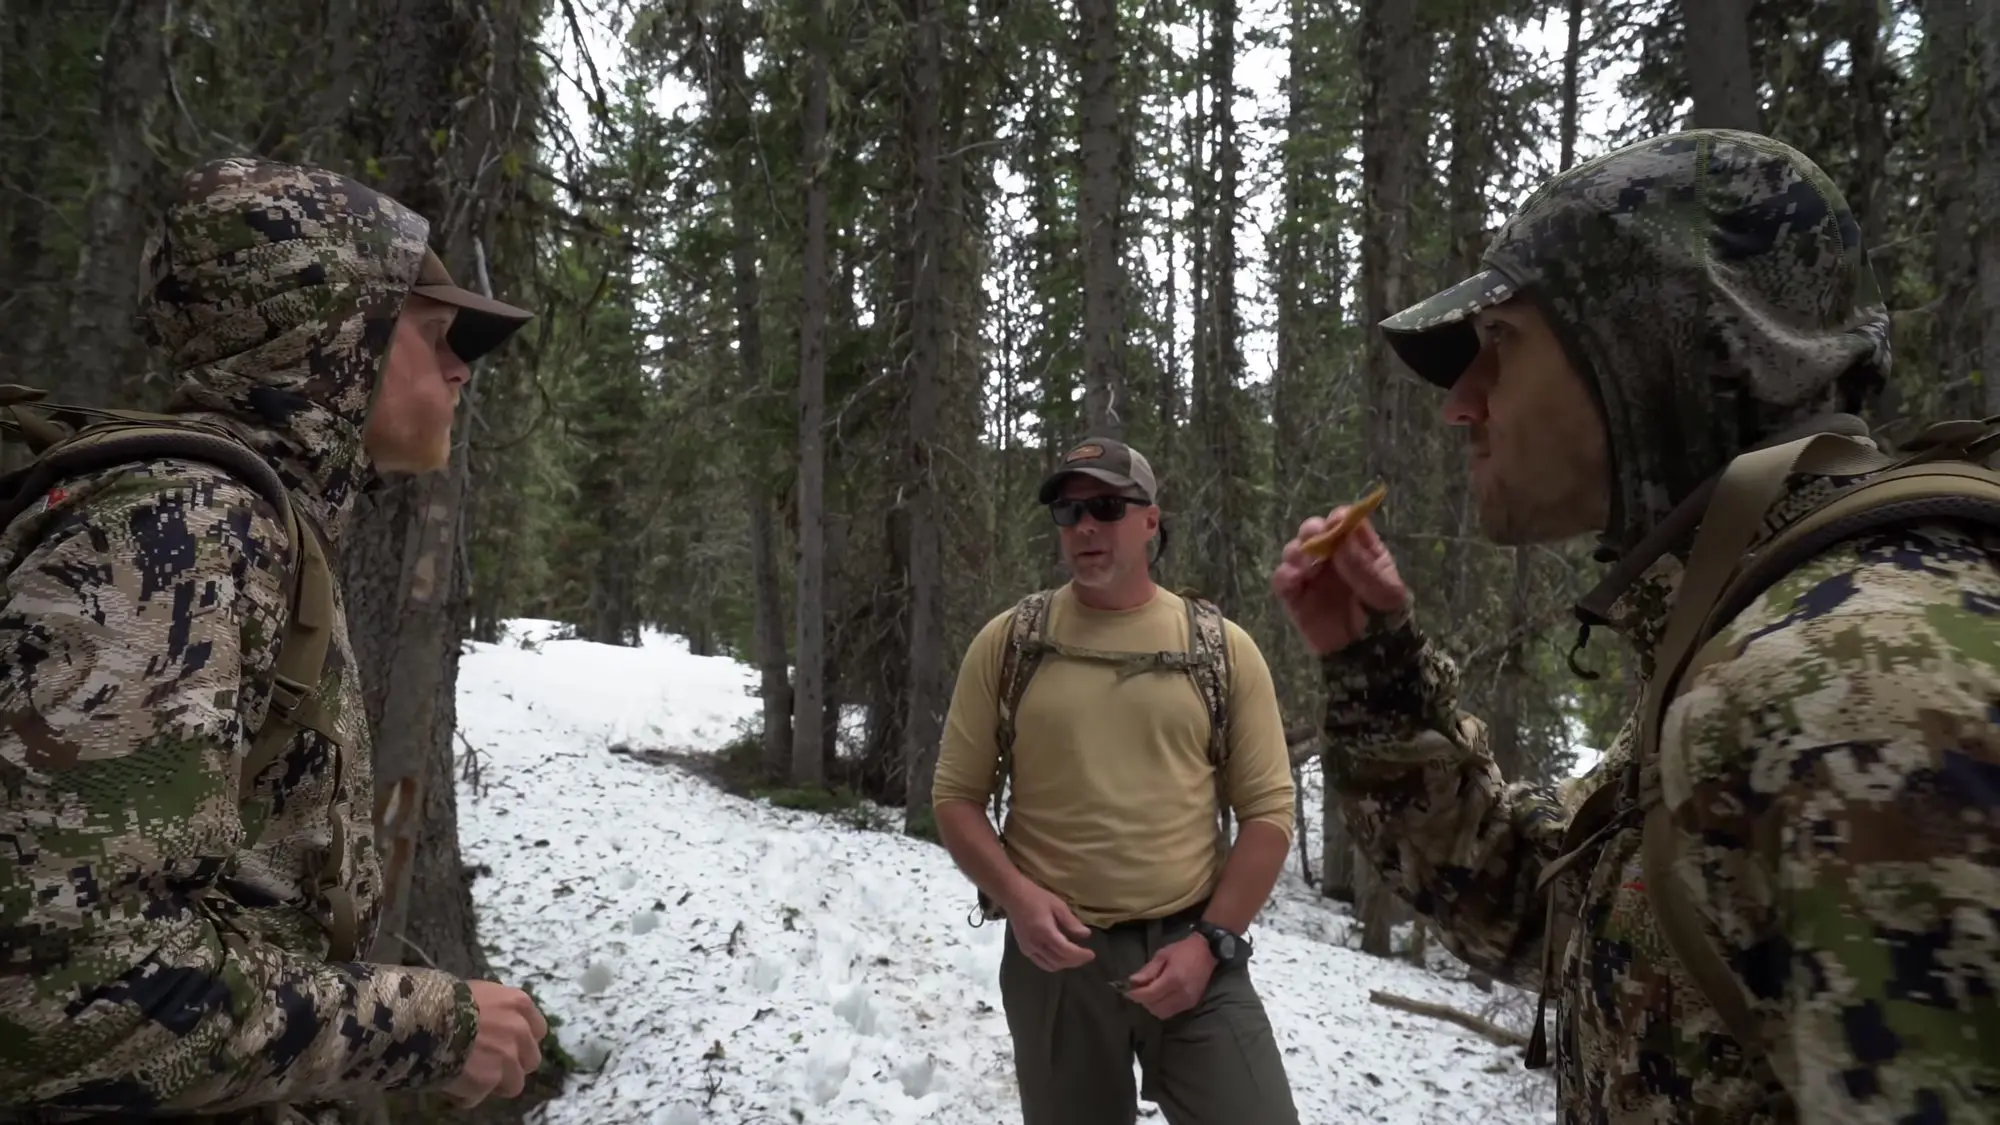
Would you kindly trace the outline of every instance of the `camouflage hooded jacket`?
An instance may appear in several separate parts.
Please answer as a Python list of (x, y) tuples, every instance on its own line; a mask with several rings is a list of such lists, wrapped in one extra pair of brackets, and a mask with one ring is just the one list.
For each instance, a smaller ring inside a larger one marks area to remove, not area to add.
[[(1864, 537), (1829, 549), (1765, 592), (1723, 629), (1728, 656), (1689, 675), (1665, 722), (1659, 757), (1691, 775), (1695, 835), (1681, 890), (1748, 993), (1768, 1064), (1744, 1052), (1663, 941), (1642, 882), (1637, 825), (1619, 830), (1548, 883), (1553, 912), (1534, 889), (1584, 795), (1623, 776), (1634, 752), (1632, 720), (1583, 784), (1562, 790), (1503, 779), (1489, 752), (1487, 727), (1457, 707), (1455, 667), (1407, 614), (1326, 661), (1328, 774), (1359, 841), (1389, 878), (1465, 961), (1525, 989), (1546, 986), (1558, 1015), (1553, 1043), (1563, 1122), (1709, 1125), (1992, 1121), (2000, 1094), (2000, 720), (2000, 539), (1938, 524)], [(1606, 539), (1619, 563), (1579, 612), (1629, 641), (1646, 676), (1681, 572), (1691, 492), (1745, 448), (1792, 426), (1858, 432), (1858, 419), (1827, 414), (1888, 371), (1887, 321), (1844, 201), (1819, 170), (1790, 149), (1748, 134), (1707, 132), (1648, 141), (1566, 172), (1528, 202), (1497, 238), (1484, 273), (1384, 323), (1406, 360), (1440, 384), (1456, 375), (1477, 345), (1462, 332), (1471, 311), (1520, 293), (1538, 302), (1599, 397), (1614, 462), (1614, 517)], [(1781, 516), (1839, 481), (1796, 479)], [(1643, 764), (1642, 785), (1658, 785), (1658, 762)], [(1797, 1115), (1774, 1108), (1781, 1083)], [(1541, 980), (1545, 942), (1554, 978)]]
[[(369, 734), (341, 604), (320, 697), (340, 742), (303, 729), (258, 780), (246, 814), (238, 815), (238, 768), (269, 703), (266, 683), (286, 611), (292, 546), (272, 507), (218, 469), (191, 461), (156, 460), (70, 481), (0, 535), (7, 575), (0, 613), (0, 1101), (0, 1120), (122, 1120), (159, 1113), (235, 1122), (337, 1120), (336, 1103), (365, 1090), (420, 1085), (457, 1075), (477, 1022), (465, 984), (432, 969), (325, 961), (334, 914), (319, 876), (330, 852), (340, 855), (334, 884), (354, 905), (363, 950), (377, 928), (381, 876), (373, 842)], [(148, 254), (144, 325), (180, 378), (175, 409), (243, 436), (280, 472), (301, 515), (333, 542), (366, 466), (360, 438), (378, 372), (425, 247), (426, 221), (354, 182), (280, 166), (225, 160), (190, 172)]]

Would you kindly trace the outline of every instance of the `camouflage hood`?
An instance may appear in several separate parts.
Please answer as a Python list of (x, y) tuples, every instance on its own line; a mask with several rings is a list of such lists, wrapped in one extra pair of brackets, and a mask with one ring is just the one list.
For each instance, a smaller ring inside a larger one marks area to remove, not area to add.
[(164, 355), (178, 383), (169, 409), (222, 424), (244, 437), (271, 461), (307, 512), (334, 538), (357, 488), (370, 474), (361, 434), (400, 311), (424, 261), (429, 223), (413, 211), (353, 180), (317, 169), (227, 158), (197, 167), (185, 176), (144, 256), (140, 318), (148, 339)]
[(1478, 351), (1473, 314), (1516, 296), (1535, 301), (1556, 328), (1575, 366), (1588, 377), (1607, 427), (1613, 472), (1610, 519), (1600, 556), (1634, 578), (1673, 543), (1641, 543), (1735, 456), (1782, 433), (1819, 429), (1866, 432), (1853, 412), (1880, 387), (1890, 368), (1889, 321), (1850, 209), (1826, 175), (1799, 152), (1763, 136), (1705, 129), (1650, 139), (1576, 166), (1542, 186), (1497, 235), (1479, 273), (1382, 323), (1388, 339), (1409, 366), (1437, 386), (1449, 387)]

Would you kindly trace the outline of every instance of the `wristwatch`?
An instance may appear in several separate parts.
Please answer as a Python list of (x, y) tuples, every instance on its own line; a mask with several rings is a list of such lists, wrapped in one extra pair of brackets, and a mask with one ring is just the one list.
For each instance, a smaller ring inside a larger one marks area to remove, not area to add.
[(1205, 920), (1195, 922), (1194, 928), (1206, 941), (1220, 968), (1230, 968), (1246, 963), (1252, 953), (1252, 944), (1247, 936), (1236, 933)]

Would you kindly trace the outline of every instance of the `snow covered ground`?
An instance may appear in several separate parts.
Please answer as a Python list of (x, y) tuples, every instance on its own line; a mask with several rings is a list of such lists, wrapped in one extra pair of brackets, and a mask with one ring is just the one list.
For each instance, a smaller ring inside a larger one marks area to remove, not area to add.
[[(500, 645), (475, 645), (461, 666), (459, 720), (480, 768), (459, 794), (466, 859), (492, 870), (473, 884), (484, 936), (501, 979), (527, 985), (561, 1022), (560, 1037), (585, 1070), (547, 1110), (547, 1122), (603, 1125), (999, 1123), (1019, 1120), (996, 982), (1000, 929), (966, 924), (972, 893), (941, 848), (907, 837), (730, 796), (679, 766), (637, 760), (611, 747), (711, 751), (737, 736), (757, 710), (753, 671), (728, 659), (693, 657), (677, 638), (652, 637), (638, 650), (557, 639), (553, 623), (521, 621)], [(1490, 1124), (1550, 1121), (1546, 1079), (1522, 1072), (1517, 1054), (1456, 1028), (1368, 1003), (1371, 988), (1478, 1012), (1493, 999), (1446, 975), (1352, 951), (1347, 913), (1318, 899), (1298, 876), (1295, 860), (1256, 930), (1254, 970), (1283, 1047), (1303, 1123)], [(1308, 815), (1317, 823), (1317, 785), (1307, 786)]]

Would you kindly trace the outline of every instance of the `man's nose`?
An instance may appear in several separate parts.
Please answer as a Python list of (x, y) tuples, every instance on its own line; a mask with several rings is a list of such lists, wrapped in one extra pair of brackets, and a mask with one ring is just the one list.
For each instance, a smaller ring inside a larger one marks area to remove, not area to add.
[(1473, 426), (1483, 423), (1487, 416), (1487, 399), (1491, 381), (1490, 376), (1474, 367), (1453, 383), (1441, 406), (1441, 413), (1445, 424), (1453, 426)]
[(443, 377), (449, 385), (455, 388), (461, 388), (470, 381), (469, 365), (454, 354), (447, 353), (441, 366)]

